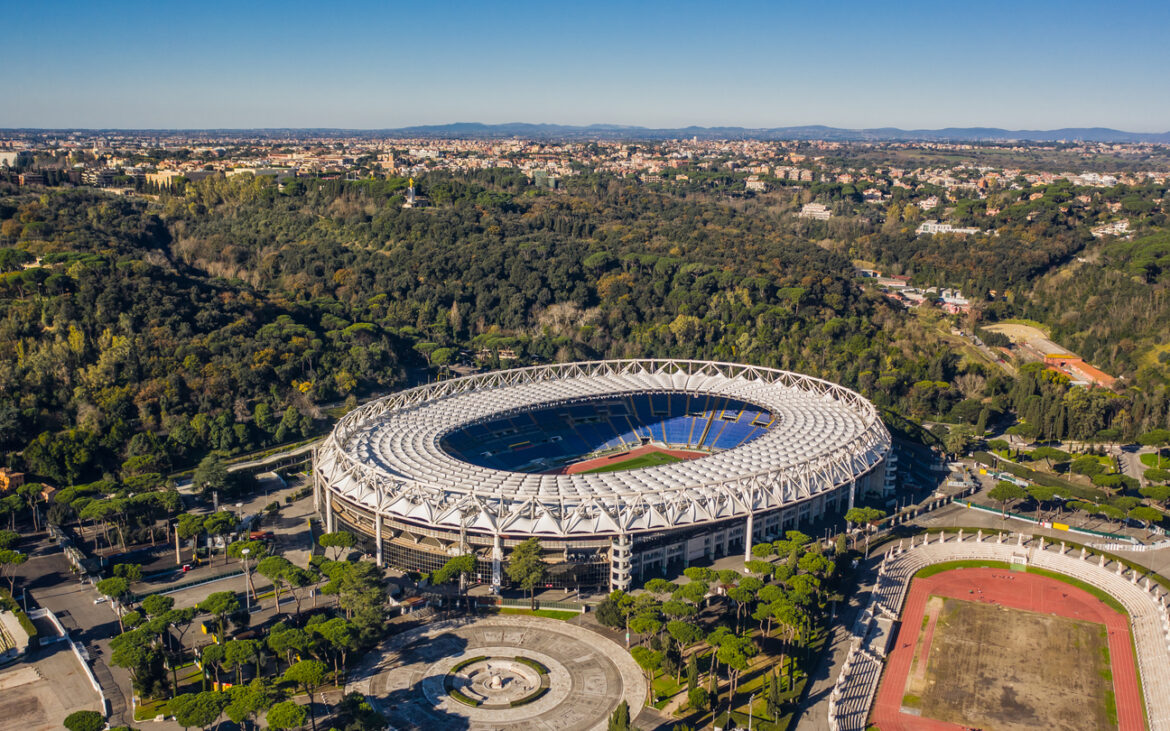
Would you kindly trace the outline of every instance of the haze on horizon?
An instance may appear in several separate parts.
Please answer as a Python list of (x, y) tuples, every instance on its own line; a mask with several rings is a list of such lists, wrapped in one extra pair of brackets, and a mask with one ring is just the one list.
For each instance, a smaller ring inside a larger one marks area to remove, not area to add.
[(742, 2), (731, 7), (687, 2), (557, 4), (423, 3), (396, 6), (362, 1), (339, 8), (301, 2), (239, 6), (217, 1), (190, 6), (143, 2), (18, 4), (8, 0), (5, 69), (0, 75), (0, 128), (229, 128), (316, 127), (375, 129), (466, 121), (489, 123), (622, 124), (652, 127), (719, 126), (770, 127), (817, 124), (848, 128), (895, 127), (906, 129), (978, 126), (1029, 129), (1102, 126), (1133, 132), (1170, 131), (1170, 47), (1165, 42), (1170, 3), (1136, 0), (1119, 9), (1097, 2), (986, 3), (975, 8), (914, 1), (895, 8), (850, 1), (830, 8)]

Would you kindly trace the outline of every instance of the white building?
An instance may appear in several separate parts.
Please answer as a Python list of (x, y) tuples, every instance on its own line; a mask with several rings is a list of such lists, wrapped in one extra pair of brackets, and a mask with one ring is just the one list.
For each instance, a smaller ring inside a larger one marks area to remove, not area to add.
[(818, 220), (828, 220), (831, 214), (825, 205), (820, 203), (807, 203), (802, 208), (799, 214), (799, 218), (810, 218)]

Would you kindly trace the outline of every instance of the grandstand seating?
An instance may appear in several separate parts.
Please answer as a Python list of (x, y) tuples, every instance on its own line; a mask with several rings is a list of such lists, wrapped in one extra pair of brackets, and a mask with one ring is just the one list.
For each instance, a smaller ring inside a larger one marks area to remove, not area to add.
[(764, 433), (776, 419), (758, 406), (732, 399), (706, 396), (696, 397), (683, 393), (640, 393), (627, 396), (553, 406), (470, 425), (442, 437), (442, 448), (463, 460), (486, 467), (519, 472), (542, 472), (556, 469), (594, 454), (626, 450), (648, 443), (672, 448), (713, 452), (728, 450), (751, 441)]

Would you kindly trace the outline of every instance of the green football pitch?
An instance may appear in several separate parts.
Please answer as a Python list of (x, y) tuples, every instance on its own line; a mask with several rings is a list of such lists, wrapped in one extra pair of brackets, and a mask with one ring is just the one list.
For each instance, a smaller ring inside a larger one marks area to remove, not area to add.
[(675, 463), (683, 460), (678, 457), (662, 452), (650, 452), (625, 461), (604, 465), (596, 468), (584, 471), (580, 474), (612, 472), (643, 468)]

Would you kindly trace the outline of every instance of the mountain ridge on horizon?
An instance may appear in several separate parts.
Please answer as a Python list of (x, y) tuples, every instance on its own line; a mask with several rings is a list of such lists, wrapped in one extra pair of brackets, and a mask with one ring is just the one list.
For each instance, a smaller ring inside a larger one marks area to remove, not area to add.
[(189, 128), (7, 128), (4, 132), (188, 132), (289, 134), (294, 132), (359, 136), (394, 136), (444, 138), (509, 138), (555, 139), (656, 140), (695, 137), (707, 140), (734, 139), (863, 142), (1003, 142), (1007, 141), (1058, 142), (1170, 143), (1170, 131), (1150, 133), (1132, 132), (1104, 127), (1072, 127), (1047, 130), (1012, 130), (994, 127), (956, 127), (905, 130), (895, 127), (850, 129), (823, 125), (803, 125), (778, 127), (696, 126), (654, 128), (635, 125), (604, 124), (574, 125), (516, 122), (493, 124), (477, 122), (456, 122), (452, 123), (374, 129), (327, 127)]

